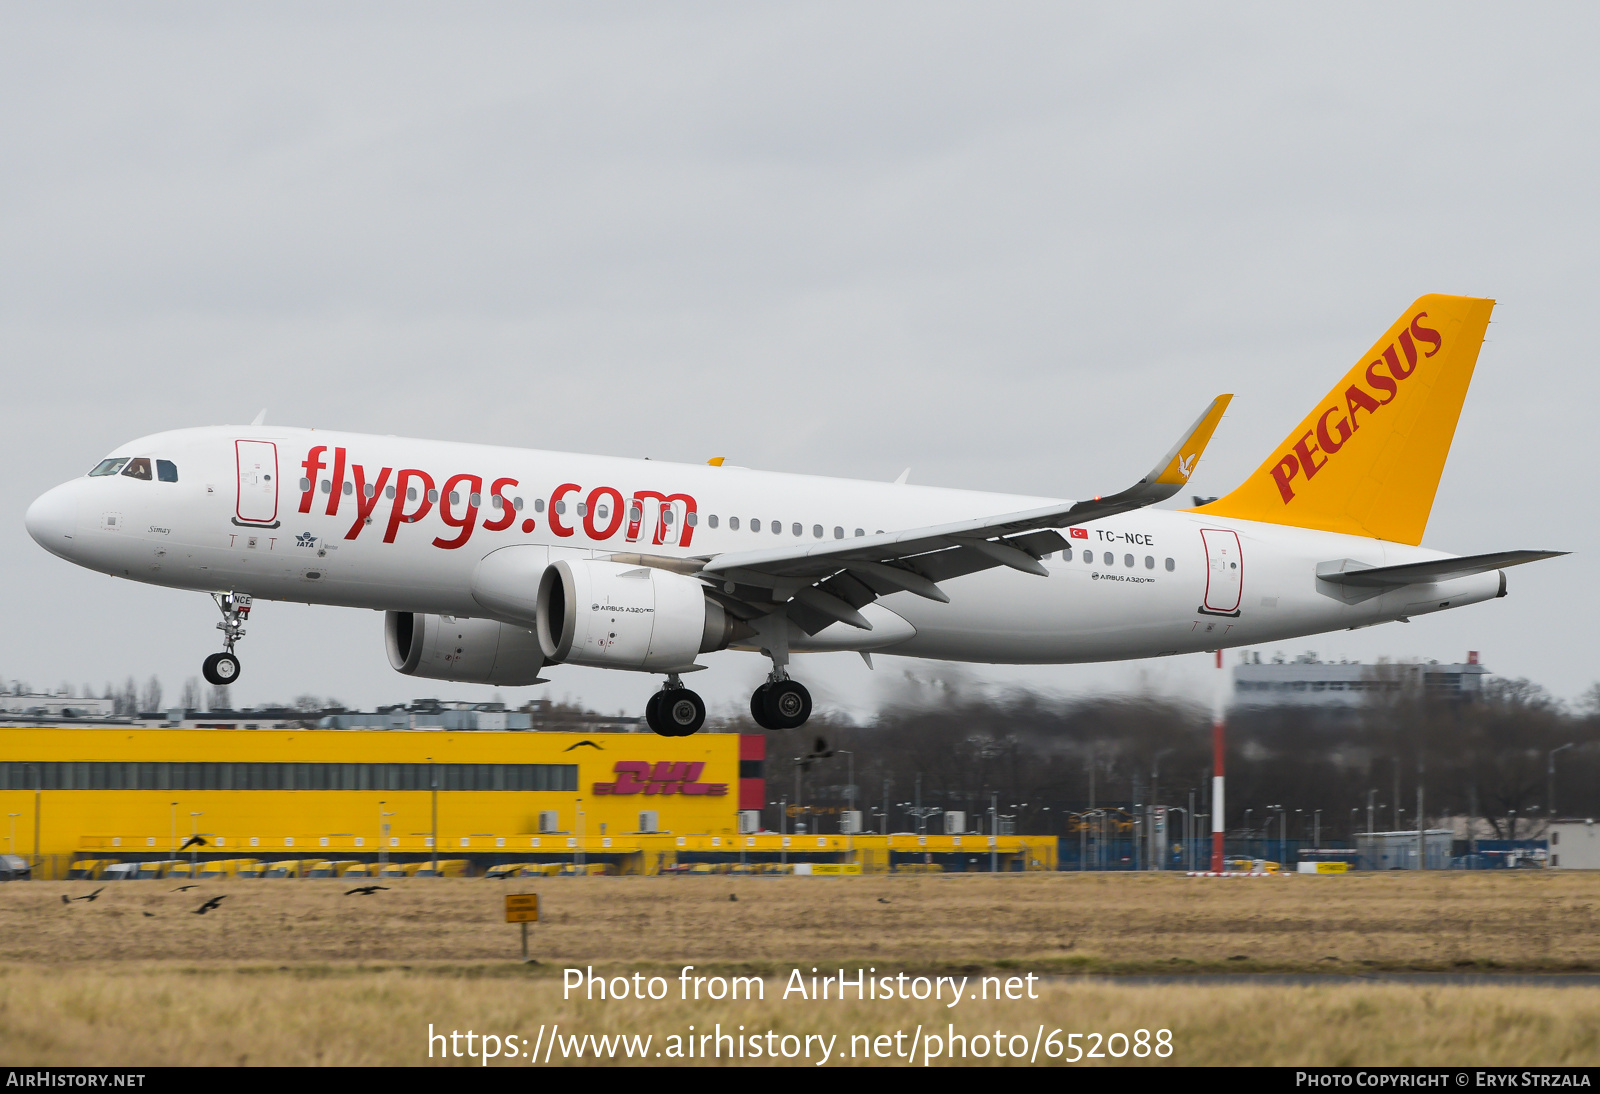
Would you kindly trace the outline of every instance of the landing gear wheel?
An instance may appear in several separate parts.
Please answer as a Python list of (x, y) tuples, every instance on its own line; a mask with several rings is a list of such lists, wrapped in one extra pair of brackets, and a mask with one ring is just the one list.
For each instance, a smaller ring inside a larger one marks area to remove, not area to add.
[(231, 653), (223, 652), (210, 655), (204, 660), (202, 672), (206, 680), (213, 685), (224, 686), (233, 684), (238, 678), (241, 670), (239, 660)]
[(704, 702), (698, 694), (685, 688), (675, 688), (658, 693), (657, 718), (663, 728), (657, 731), (667, 736), (682, 737), (692, 735), (704, 725), (706, 712)]
[(752, 694), (750, 707), (752, 718), (760, 728), (768, 730), (776, 730), (782, 728), (770, 719), (766, 706), (766, 697), (772, 686), (770, 683), (764, 683)]
[(660, 717), (660, 705), (665, 692), (658, 691), (651, 696), (647, 703), (645, 710), (645, 719), (649, 728), (658, 735), (671, 736), (663, 727)]
[(812, 701), (808, 691), (804, 686), (793, 680), (783, 680), (765, 686), (762, 690), (762, 706), (767, 726), (779, 729), (795, 729), (803, 725), (808, 719), (812, 709)]

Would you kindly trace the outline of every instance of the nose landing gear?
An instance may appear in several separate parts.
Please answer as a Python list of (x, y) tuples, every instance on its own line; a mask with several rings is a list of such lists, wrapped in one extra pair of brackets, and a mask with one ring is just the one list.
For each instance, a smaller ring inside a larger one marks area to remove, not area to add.
[(706, 712), (704, 702), (698, 694), (684, 687), (676, 674), (670, 674), (664, 688), (653, 695), (647, 704), (645, 714), (647, 724), (658, 736), (677, 737), (692, 735), (703, 726)]
[(213, 598), (223, 615), (223, 620), (216, 627), (224, 632), (224, 651), (211, 655), (204, 660), (202, 669), (205, 680), (214, 685), (225, 686), (236, 682), (241, 670), (240, 663), (233, 651), (235, 643), (246, 634), (243, 624), (248, 618), (252, 605), (252, 598), (249, 594), (225, 593), (212, 593)]

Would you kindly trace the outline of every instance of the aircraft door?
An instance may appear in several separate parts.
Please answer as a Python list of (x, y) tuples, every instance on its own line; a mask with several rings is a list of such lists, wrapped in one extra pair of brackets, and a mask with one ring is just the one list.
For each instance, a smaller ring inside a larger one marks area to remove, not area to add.
[(1237, 533), (1228, 530), (1202, 529), (1201, 533), (1207, 557), (1207, 571), (1204, 601), (1200, 611), (1209, 614), (1239, 616), (1242, 596), (1242, 553)]
[(238, 475), (238, 485), (235, 524), (277, 527), (278, 489), (277, 446), (272, 442), (244, 440), (235, 440)]

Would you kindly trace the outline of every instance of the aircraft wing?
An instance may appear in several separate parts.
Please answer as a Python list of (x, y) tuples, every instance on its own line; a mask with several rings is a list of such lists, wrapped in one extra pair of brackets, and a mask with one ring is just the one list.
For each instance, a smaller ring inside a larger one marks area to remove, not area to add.
[(1471, 556), (1465, 556), (1383, 567), (1372, 567), (1347, 559), (1319, 563), (1316, 571), (1318, 579), (1341, 585), (1360, 588), (1388, 588), (1445, 581), (1564, 555), (1570, 552), (1526, 550), (1516, 550)]
[(1188, 482), (1232, 395), (1219, 395), (1144, 479), (1114, 495), (989, 517), (836, 541), (723, 554), (705, 560), (698, 572), (728, 609), (746, 619), (771, 613), (786, 604), (790, 616), (810, 634), (839, 621), (864, 629), (872, 629), (858, 609), (884, 595), (904, 590), (947, 603), (938, 582), (1001, 565), (1042, 576), (1048, 573), (1038, 559), (1068, 544), (1055, 530), (1138, 509), (1173, 496)]

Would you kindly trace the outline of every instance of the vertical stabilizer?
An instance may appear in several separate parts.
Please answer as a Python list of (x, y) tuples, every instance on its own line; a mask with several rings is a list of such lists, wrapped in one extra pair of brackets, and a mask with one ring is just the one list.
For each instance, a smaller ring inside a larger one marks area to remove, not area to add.
[(1244, 483), (1227, 495), (1192, 512), (1366, 536), (1413, 545), (1421, 541), (1494, 303), (1488, 299), (1428, 294), (1413, 304)]

